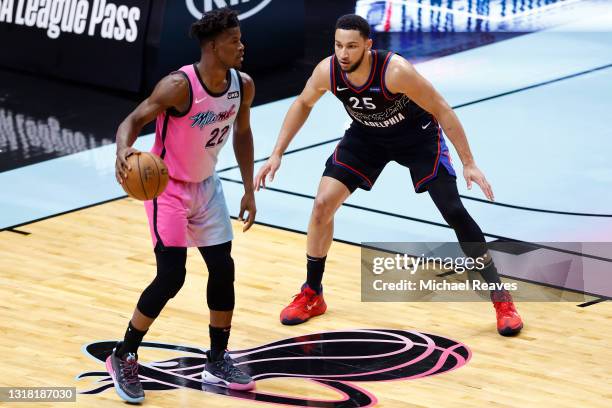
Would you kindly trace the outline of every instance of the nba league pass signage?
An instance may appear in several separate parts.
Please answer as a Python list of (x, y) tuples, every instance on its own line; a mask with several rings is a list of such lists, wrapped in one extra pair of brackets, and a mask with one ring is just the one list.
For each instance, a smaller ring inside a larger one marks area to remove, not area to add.
[(141, 72), (145, 40), (144, 36), (148, 22), (151, 1), (145, 0), (0, 0), (0, 40), (3, 51), (0, 55), (0, 65), (99, 85), (136, 91), (142, 84)]
[(0, 22), (44, 30), (49, 39), (58, 39), (62, 33), (72, 33), (79, 35), (97, 36), (110, 40), (133, 42), (137, 39), (139, 32), (137, 24), (141, 17), (141, 9), (135, 6), (129, 7), (123, 4), (117, 4), (103, 0), (96, 0), (92, 2), (84, 0), (2, 0), (0, 10)]

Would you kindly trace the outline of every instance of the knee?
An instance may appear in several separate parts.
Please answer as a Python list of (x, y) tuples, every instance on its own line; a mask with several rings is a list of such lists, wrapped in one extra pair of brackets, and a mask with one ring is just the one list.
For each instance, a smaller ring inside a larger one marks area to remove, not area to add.
[(451, 227), (455, 227), (459, 225), (468, 221), (470, 217), (466, 210), (463, 206), (460, 201), (451, 203), (447, 203), (442, 210), (442, 216)]
[(142, 294), (138, 302), (137, 306), (140, 312), (146, 316), (152, 318), (156, 318), (169, 300), (177, 295), (183, 285), (185, 280), (186, 270), (184, 264), (179, 264), (169, 265), (164, 262), (158, 262), (157, 274), (155, 278)]
[(157, 275), (150, 285), (159, 296), (161, 298), (168, 300), (175, 297), (183, 286), (185, 281), (186, 271), (185, 267), (178, 267), (173, 269), (168, 269), (158, 270)]
[(167, 287), (167, 295), (169, 299), (175, 297), (183, 286), (185, 281), (186, 269), (182, 267), (182, 270), (176, 271), (170, 279), (165, 279), (164, 283)]
[(325, 224), (331, 221), (333, 217), (335, 210), (334, 205), (329, 198), (324, 195), (316, 196), (313, 206), (312, 219), (315, 224), (320, 225)]
[(152, 286), (156, 287), (158, 293), (162, 294), (164, 298), (169, 299), (175, 297), (182, 287), (185, 281), (186, 271), (185, 265), (186, 259), (186, 248), (166, 248), (162, 250), (156, 249), (157, 273), (155, 280), (152, 282)]
[(207, 260), (206, 262), (209, 274), (209, 281), (224, 283), (233, 283), (235, 278), (235, 265), (233, 259), (230, 254), (226, 254)]
[(235, 301), (234, 285), (235, 275), (235, 267), (233, 259), (231, 256), (231, 242), (224, 244), (201, 249), (209, 274), (207, 288), (207, 302), (209, 309), (217, 311), (230, 311), (234, 309)]
[(199, 248), (209, 271), (209, 281), (212, 277), (214, 280), (229, 281), (233, 282), (234, 280), (235, 267), (233, 259), (231, 255), (231, 241), (221, 244), (212, 246)]

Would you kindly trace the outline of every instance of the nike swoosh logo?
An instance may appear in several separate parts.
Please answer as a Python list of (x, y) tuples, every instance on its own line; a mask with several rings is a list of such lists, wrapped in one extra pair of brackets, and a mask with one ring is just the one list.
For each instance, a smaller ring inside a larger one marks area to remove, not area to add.
[(307, 305), (307, 310), (309, 311), (318, 304), (318, 301), (315, 302), (311, 305)]
[(423, 130), (427, 128), (431, 123), (431, 121), (426, 124), (427, 125), (422, 126), (422, 128)]
[(206, 97), (200, 99), (196, 99), (195, 103), (198, 104), (208, 98)]
[(336, 87), (337, 91), (344, 91), (349, 89), (348, 87), (344, 88), (337, 87), (337, 89)]

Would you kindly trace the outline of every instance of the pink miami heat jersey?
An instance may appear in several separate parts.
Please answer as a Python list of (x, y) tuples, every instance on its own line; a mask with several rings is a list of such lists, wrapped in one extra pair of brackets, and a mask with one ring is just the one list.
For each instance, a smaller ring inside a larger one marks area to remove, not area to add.
[(157, 116), (155, 142), (151, 152), (160, 156), (167, 166), (171, 178), (187, 182), (199, 183), (214, 174), (219, 152), (228, 140), (241, 103), (242, 95), (242, 82), (239, 72), (233, 69), (228, 70), (227, 77), (227, 87), (222, 93), (214, 93), (207, 89), (194, 63), (183, 67), (177, 73), (185, 75), (189, 82), (190, 100), (189, 107), (186, 112), (180, 113), (173, 109), (168, 110)]

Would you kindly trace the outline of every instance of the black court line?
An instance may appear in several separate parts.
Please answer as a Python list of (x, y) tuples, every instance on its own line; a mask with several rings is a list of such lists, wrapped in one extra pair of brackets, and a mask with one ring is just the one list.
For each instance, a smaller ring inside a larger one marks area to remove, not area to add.
[[(495, 234), (487, 233), (483, 232), (483, 235), (488, 237), (495, 238), (506, 241), (528, 244), (539, 249), (547, 249), (552, 251), (574, 255), (578, 256), (612, 263), (612, 259), (595, 255), (587, 254), (530, 242), (515, 239)], [(387, 216), (441, 227), (449, 229), (453, 229), (449, 225), (445, 224), (404, 215), (357, 205), (344, 202), (342, 206)], [(314, 200), (315, 196), (295, 192), (271, 187), (266, 187), (267, 190), (308, 199)], [(243, 185), (243, 182), (225, 177), (220, 177), (221, 180)]]
[(538, 83), (510, 91), (505, 92), (497, 94), (492, 96), (479, 99), (469, 102), (457, 105), (452, 108), (456, 109), (472, 105), (486, 101), (521, 92), (554, 83), (588, 74), (602, 70), (604, 70), (612, 67), (612, 63), (582, 71), (572, 74), (550, 80)]
[(597, 299), (587, 302), (577, 305), (579, 307), (587, 307), (595, 304), (604, 302), (612, 299), (606, 298), (599, 298), (601, 299)]
[(436, 276), (441, 277), (443, 277), (455, 274), (457, 272), (453, 271), (446, 271), (448, 272), (441, 273), (436, 275)]
[(533, 284), (559, 290), (585, 295), (599, 298), (603, 301), (608, 300), (612, 300), (612, 298), (600, 294), (596, 294), (584, 291), (573, 289), (541, 282), (535, 281), (528, 279), (511, 276), (499, 273), (499, 276), (504, 278)]
[[(294, 233), (298, 233), (302, 235), (306, 235), (306, 232), (299, 230), (291, 228), (276, 225), (258, 221), (255, 221), (254, 224), (281, 230)], [(357, 243), (350, 241), (339, 239), (334, 238), (333, 241), (353, 246), (362, 247), (363, 249), (363, 246)], [(231, 219), (238, 220), (238, 217), (230, 216)]]
[(520, 206), (504, 203), (499, 202), (491, 201), (484, 199), (473, 197), (460, 194), (460, 197), (466, 199), (484, 203), (491, 205), (523, 210), (528, 211), (545, 213), (554, 214), (575, 216), (594, 217), (612, 217), (612, 214), (606, 214), (584, 213), (563, 211), (542, 209), (531, 207)]
[[(472, 101), (451, 107), (457, 109), (498, 98), (517, 93), (569, 79), (606, 69), (611, 68), (612, 63), (601, 66), (576, 73), (535, 84)], [(498, 202), (493, 202), (475, 197), (460, 195), (462, 198), (493, 205), (521, 210), (528, 211), (561, 215), (592, 217), (597, 217), (612, 218), (612, 214), (607, 214), (585, 213), (543, 209), (532, 207), (528, 207)], [(341, 140), (341, 137), (321, 142), (295, 149), (287, 151), (282, 155), (284, 156), (314, 148)], [(221, 173), (239, 168), (239, 166), (235, 165), (217, 171), (217, 173)], [(261, 162), (268, 160), (270, 156), (255, 160), (255, 164)]]
[(31, 235), (31, 233), (29, 232), (19, 230), (12, 228), (6, 229), (7, 232), (10, 232), (22, 235)]

